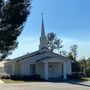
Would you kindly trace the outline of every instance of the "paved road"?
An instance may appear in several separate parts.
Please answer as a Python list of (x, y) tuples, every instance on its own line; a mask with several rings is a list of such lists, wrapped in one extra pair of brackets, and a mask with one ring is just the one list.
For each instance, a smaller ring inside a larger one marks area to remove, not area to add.
[(29, 82), (31, 83), (25, 83), (11, 84), (0, 84), (0, 90), (90, 90), (90, 82), (78, 83), (80, 84), (75, 84), (74, 85), (75, 81), (72, 85), (71, 82), (67, 83), (64, 82), (60, 83), (46, 82), (31, 82), (33, 83)]

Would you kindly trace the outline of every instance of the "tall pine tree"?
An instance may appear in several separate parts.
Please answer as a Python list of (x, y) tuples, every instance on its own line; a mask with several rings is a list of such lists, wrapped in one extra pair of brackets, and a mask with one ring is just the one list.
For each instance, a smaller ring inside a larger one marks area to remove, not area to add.
[(31, 4), (31, 0), (7, 0), (5, 3), (4, 0), (3, 0), (1, 1), (0, 2), (0, 59), (4, 59), (6, 57), (10, 54), (11, 54), (14, 49), (18, 46), (17, 38), (21, 33), (23, 29), (25, 23), (28, 15), (30, 14)]

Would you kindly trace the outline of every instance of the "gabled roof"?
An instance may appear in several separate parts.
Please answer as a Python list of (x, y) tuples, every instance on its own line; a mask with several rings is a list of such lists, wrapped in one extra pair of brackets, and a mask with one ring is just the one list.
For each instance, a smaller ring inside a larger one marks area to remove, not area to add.
[(14, 59), (12, 60), (14, 61), (18, 61), (16, 62), (24, 60), (28, 58), (29, 58), (40, 55), (44, 54), (48, 52), (47, 50), (43, 51), (41, 50), (40, 50), (30, 53), (24, 55), (16, 58)]
[[(47, 49), (43, 49), (41, 50), (40, 50), (27, 54), (17, 58), (13, 59), (12, 61), (16, 62), (20, 62), (24, 61), (28, 59), (33, 60), (33, 58), (36, 62), (40, 62), (46, 60), (47, 60), (58, 57), (59, 58), (62, 60), (64, 60), (64, 59), (68, 61), (72, 61), (71, 62), (73, 61), (65, 57), (55, 53)], [(38, 58), (37, 59), (37, 57), (38, 57)]]

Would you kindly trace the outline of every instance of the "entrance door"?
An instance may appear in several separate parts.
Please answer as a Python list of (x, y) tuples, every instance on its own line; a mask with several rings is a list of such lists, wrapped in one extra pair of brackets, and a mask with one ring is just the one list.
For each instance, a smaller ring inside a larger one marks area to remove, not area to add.
[(53, 78), (53, 65), (51, 63), (48, 67), (48, 70), (49, 78)]
[(60, 68), (59, 70), (59, 64), (57, 63), (51, 63), (53, 64), (49, 65), (49, 78), (58, 78), (60, 74), (60, 70), (59, 72)]
[(62, 75), (62, 66), (61, 68), (62, 64), (58, 63), (49, 63), (48, 68), (49, 79), (50, 78), (60, 78)]

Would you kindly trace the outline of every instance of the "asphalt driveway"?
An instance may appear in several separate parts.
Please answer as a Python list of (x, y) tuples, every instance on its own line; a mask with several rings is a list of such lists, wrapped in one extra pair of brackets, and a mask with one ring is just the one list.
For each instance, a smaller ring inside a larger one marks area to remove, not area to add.
[(25, 83), (11, 84), (0, 84), (0, 90), (90, 90), (90, 82), (79, 82), (77, 83), (76, 81), (72, 82), (71, 81), (69, 82), (35, 82)]

